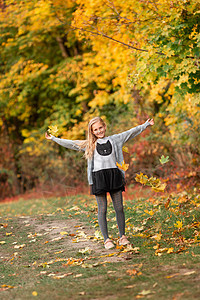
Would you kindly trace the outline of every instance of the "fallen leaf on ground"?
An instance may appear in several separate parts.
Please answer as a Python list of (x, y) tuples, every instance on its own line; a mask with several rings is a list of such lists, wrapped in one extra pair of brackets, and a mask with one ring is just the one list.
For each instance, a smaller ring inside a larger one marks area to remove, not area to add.
[(151, 238), (157, 240), (155, 241), (160, 241), (162, 236), (162, 234), (158, 234), (157, 232), (157, 234), (151, 237)]
[(188, 276), (193, 274), (197, 272), (195, 271), (189, 271), (183, 274), (184, 276)]
[(83, 274), (77, 274), (73, 277), (76, 278), (78, 278), (83, 276)]
[(74, 206), (70, 208), (69, 211), (74, 210), (79, 210), (81, 209), (77, 206)]
[(103, 239), (103, 237), (100, 231), (96, 230), (95, 233), (95, 238), (98, 239)]
[(55, 241), (63, 239), (63, 237), (58, 237), (53, 239), (50, 241)]
[(167, 252), (168, 254), (173, 253), (174, 248), (172, 247), (170, 248), (169, 248)]
[(64, 252), (64, 250), (60, 250), (62, 251), (57, 251), (53, 254), (59, 254)]
[(108, 271), (107, 273), (109, 274), (116, 273), (116, 271)]
[(169, 279), (174, 277), (180, 275), (180, 273), (176, 273), (171, 275), (165, 276), (165, 278)]
[(110, 257), (115, 255), (119, 253), (115, 252), (113, 253), (112, 253), (100, 256), (100, 258), (106, 257)]
[(79, 253), (84, 254), (91, 254), (92, 251), (93, 250), (88, 247), (87, 247), (83, 249), (79, 249)]
[(100, 263), (89, 264), (85, 263), (81, 265), (83, 268), (91, 268), (96, 267), (100, 265)]
[(140, 292), (139, 295), (145, 296), (156, 292), (149, 290), (144, 290)]
[(0, 226), (5, 227), (3, 228), (7, 228), (8, 224), (6, 223), (1, 223)]
[(187, 271), (189, 272), (181, 273), (177, 273), (170, 275), (166, 276), (165, 278), (169, 279), (177, 276), (189, 276), (197, 272), (195, 271)]
[(27, 245), (23, 244), (21, 245), (15, 245), (14, 248), (16, 249), (20, 249), (25, 247)]
[(67, 276), (73, 275), (72, 271), (71, 273), (67, 273), (60, 275), (55, 275), (54, 274), (53, 279), (61, 279)]
[(154, 212), (152, 210), (148, 211), (149, 210), (144, 210), (144, 212), (152, 216), (154, 215)]
[(174, 225), (174, 227), (178, 228), (178, 230), (182, 229), (183, 225), (182, 221), (177, 221)]
[(135, 269), (131, 269), (133, 270), (130, 269), (126, 271), (127, 274), (131, 276), (134, 276), (139, 272)]
[(1, 284), (1, 287), (3, 290), (10, 289), (14, 288), (14, 286), (10, 286), (10, 285), (3, 284), (2, 286)]
[(62, 235), (68, 235), (68, 232), (64, 231), (59, 233)]

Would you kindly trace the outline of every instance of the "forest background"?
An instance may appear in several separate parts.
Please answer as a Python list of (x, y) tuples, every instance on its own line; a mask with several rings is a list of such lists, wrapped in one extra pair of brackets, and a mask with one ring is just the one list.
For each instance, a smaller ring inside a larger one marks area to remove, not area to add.
[[(44, 134), (49, 126), (57, 126), (59, 137), (70, 139), (85, 139), (88, 121), (93, 117), (99, 115), (103, 117), (108, 124), (108, 134), (117, 133), (143, 123), (149, 117), (154, 117), (155, 125), (127, 145), (125, 160), (130, 165), (126, 176), (128, 185), (135, 186), (135, 173), (142, 172), (150, 176), (158, 176), (171, 183), (178, 189), (182, 183), (194, 187), (199, 180), (200, 140), (199, 132), (200, 126), (200, 72), (199, 68), (200, 62), (200, 5), (198, 0), (133, 0), (70, 0), (66, 1), (54, 0), (31, 0), (22, 1), (6, 0), (0, 2), (0, 199), (24, 193), (33, 189), (64, 192), (79, 189), (87, 186), (86, 165), (81, 153), (69, 151), (45, 139)], [(159, 162), (160, 155), (169, 156), (169, 161), (164, 168)]]

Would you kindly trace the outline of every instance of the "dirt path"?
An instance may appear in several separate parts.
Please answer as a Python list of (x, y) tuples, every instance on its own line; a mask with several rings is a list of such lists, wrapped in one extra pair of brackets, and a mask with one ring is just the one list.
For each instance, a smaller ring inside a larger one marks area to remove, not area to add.
[[(30, 224), (37, 234), (44, 236), (47, 241), (60, 241), (60, 246), (67, 252), (69, 249), (78, 251), (87, 247), (92, 250), (92, 252), (95, 256), (99, 256), (100, 261), (118, 262), (130, 259), (130, 252), (125, 253), (119, 256), (119, 250), (114, 248), (111, 250), (106, 250), (102, 240), (98, 240), (95, 236), (96, 229), (94, 229), (75, 219), (61, 220), (53, 220), (45, 221), (41, 224), (41, 220), (27, 216), (27, 217), (20, 218), (23, 224)], [(112, 253), (112, 256), (107, 256)]]

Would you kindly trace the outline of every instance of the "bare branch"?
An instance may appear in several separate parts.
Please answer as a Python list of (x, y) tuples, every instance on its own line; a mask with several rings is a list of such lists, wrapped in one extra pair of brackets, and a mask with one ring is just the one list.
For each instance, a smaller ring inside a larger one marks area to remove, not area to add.
[[(95, 36), (95, 35), (104, 37), (113, 41), (129, 48), (132, 49), (143, 52), (149, 52), (148, 50), (142, 49), (135, 47), (132, 46), (121, 41), (115, 39), (107, 35), (102, 32), (99, 31), (99, 32), (94, 32), (86, 29), (80, 28), (74, 26), (70, 26), (73, 30), (77, 30), (86, 32), (90, 33), (90, 34)], [(166, 56), (166, 54), (165, 53), (156, 51), (155, 54), (160, 54), (158, 55)], [(197, 59), (197, 57), (191, 56), (186, 56), (186, 58), (195, 59)], [(173, 57), (179, 57), (179, 55), (173, 55)], [(97, 29), (96, 30), (98, 31)]]
[[(90, 34), (95, 35), (102, 36), (113, 41), (123, 45), (131, 49), (132, 49), (143, 52), (148, 52), (148, 50), (142, 49), (135, 47), (132, 46), (121, 41), (115, 39), (101, 32), (95, 32), (85, 29), (72, 26), (70, 27), (74, 30), (78, 30), (90, 33)], [(157, 54), (161, 55), (165, 55), (164, 53), (160, 52), (154, 52)]]
[[(123, 42), (115, 39), (107, 35), (102, 32), (94, 32), (90, 30), (85, 29), (76, 27), (71, 25), (67, 23), (62, 21), (54, 11), (56, 19), (65, 26), (67, 25), (67, 26), (73, 30), (77, 30), (90, 33), (90, 34), (95, 36), (95, 35), (104, 37), (122, 45), (129, 48), (130, 49), (132, 49), (143, 52), (149, 52), (149, 51), (145, 49), (141, 49), (130, 45)], [(186, 58), (194, 59), (197, 60), (197, 64), (198, 62), (198, 61), (197, 57), (191, 56), (186, 56)], [(166, 54), (162, 52), (155, 52), (155, 53), (163, 56), (163, 55), (165, 56)], [(178, 55), (174, 55), (174, 57), (179, 57)], [(110, 3), (112, 3), (111, 0)], [(117, 10), (116, 12), (118, 13)]]

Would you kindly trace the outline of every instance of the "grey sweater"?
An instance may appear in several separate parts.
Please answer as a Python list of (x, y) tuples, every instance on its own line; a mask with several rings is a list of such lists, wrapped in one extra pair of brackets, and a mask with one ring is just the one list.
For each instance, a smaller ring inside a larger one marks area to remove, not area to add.
[[(124, 159), (123, 157), (123, 153), (122, 148), (124, 143), (133, 138), (142, 132), (150, 125), (148, 121), (147, 120), (144, 124), (140, 125), (137, 126), (121, 133), (110, 136), (109, 137), (111, 140), (114, 148), (114, 152), (116, 157), (116, 161), (121, 165)], [(79, 144), (83, 141), (79, 140), (70, 140), (57, 138), (53, 136), (52, 135), (52, 140), (62, 146), (66, 148), (78, 151), (83, 151), (84, 153), (84, 149), (79, 148)], [(92, 159), (88, 159), (88, 161), (87, 172), (89, 185), (93, 185), (92, 177), (93, 161), (93, 157)], [(122, 173), (125, 178), (125, 172), (122, 170), (120, 170)]]

